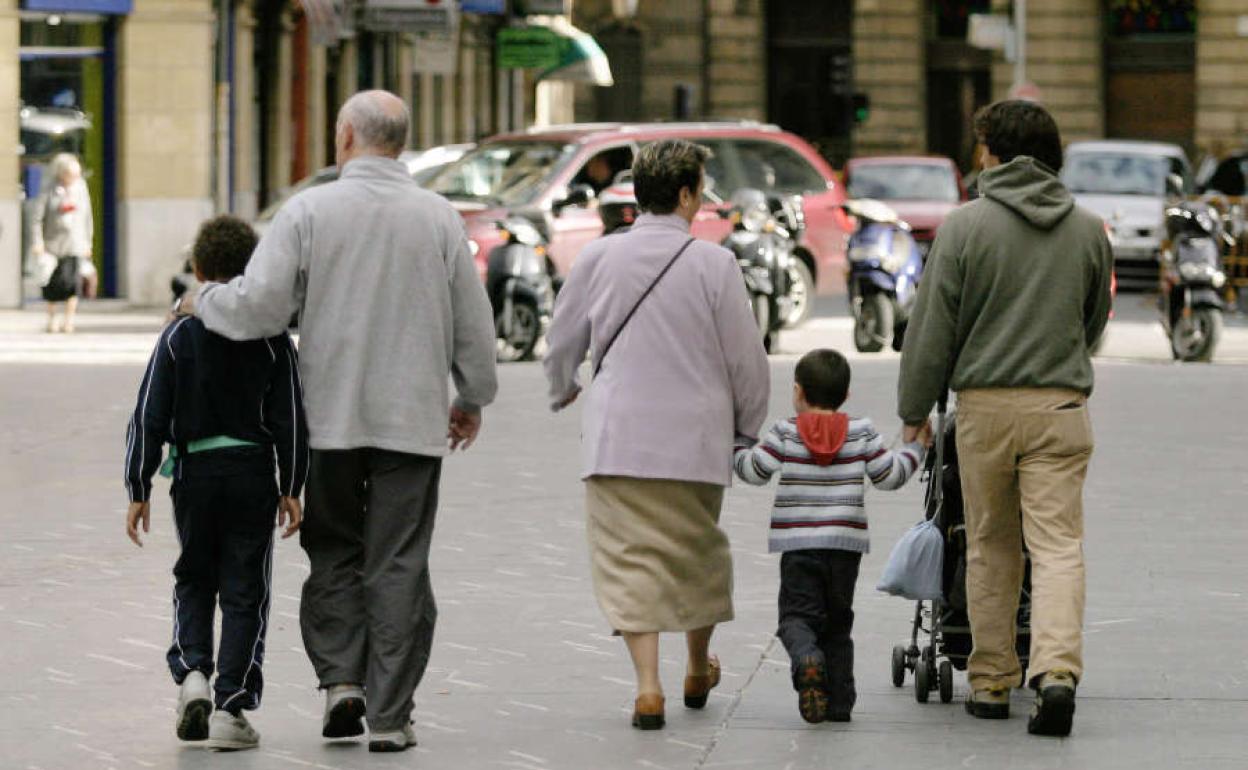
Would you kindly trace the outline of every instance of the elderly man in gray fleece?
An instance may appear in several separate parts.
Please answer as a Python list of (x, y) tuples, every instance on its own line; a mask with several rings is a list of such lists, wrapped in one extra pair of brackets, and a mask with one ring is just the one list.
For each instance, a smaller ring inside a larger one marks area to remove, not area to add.
[[(303, 588), (301, 622), (304, 644), (327, 698), (322, 734), (331, 740), (363, 735), (366, 715), (372, 751), (402, 751), (416, 744), (410, 721), (414, 692), (427, 666), (436, 616), (428, 566), (442, 456), (473, 443), (481, 423), (481, 411), (496, 395), (495, 336), (491, 308), (472, 259), (461, 218), (445, 200), (416, 186), (397, 157), (406, 144), (410, 121), (407, 106), (392, 93), (373, 91), (356, 94), (342, 108), (337, 123), (336, 150), (341, 179), (296, 195), (282, 207), (242, 276), (226, 284), (206, 284), (186, 312), (195, 312), (211, 330), (235, 340), (262, 338), (282, 332), (296, 310), (300, 319), (300, 361), (312, 451), (302, 543), (312, 568)], [(458, 396), (448, 409), (448, 379), (453, 379)]]

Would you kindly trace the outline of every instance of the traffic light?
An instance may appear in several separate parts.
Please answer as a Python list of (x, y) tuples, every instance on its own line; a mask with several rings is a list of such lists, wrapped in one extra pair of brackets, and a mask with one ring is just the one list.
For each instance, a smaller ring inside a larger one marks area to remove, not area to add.
[(860, 124), (865, 122), (869, 116), (870, 106), (870, 100), (868, 95), (861, 92), (853, 93), (852, 100), (852, 106), (853, 120), (855, 124)]

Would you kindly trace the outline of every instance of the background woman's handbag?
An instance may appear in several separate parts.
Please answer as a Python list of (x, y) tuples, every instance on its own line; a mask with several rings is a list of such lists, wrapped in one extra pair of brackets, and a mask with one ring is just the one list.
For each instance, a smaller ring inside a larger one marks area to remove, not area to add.
[(79, 276), (79, 265), (78, 258), (73, 256), (59, 257), (55, 268), (47, 282), (42, 288), (42, 297), (49, 302), (60, 302), (76, 295), (78, 290)]

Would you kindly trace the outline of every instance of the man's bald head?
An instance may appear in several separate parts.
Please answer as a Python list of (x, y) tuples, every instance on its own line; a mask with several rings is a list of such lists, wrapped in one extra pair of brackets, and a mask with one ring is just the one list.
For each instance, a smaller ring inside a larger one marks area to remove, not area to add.
[(340, 155), (345, 149), (349, 157), (361, 155), (377, 155), (395, 158), (406, 147), (410, 125), (410, 113), (405, 103), (394, 94), (381, 90), (371, 90), (357, 93), (346, 102), (339, 112), (337, 123), (338, 144)]

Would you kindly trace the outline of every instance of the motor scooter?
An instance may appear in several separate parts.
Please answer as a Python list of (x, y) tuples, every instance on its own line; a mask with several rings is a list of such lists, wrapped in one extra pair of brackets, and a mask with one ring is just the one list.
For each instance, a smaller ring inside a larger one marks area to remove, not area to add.
[(538, 343), (548, 328), (553, 312), (555, 288), (546, 257), (546, 238), (527, 218), (513, 216), (495, 223), (505, 240), (490, 252), (487, 262), (486, 287), (494, 314), (498, 347), (498, 361), (505, 362), (532, 360)]
[(879, 352), (889, 343), (896, 352), (902, 349), (905, 331), (916, 296), (923, 269), (923, 257), (908, 225), (900, 219), (893, 209), (878, 201), (867, 199), (846, 201), (843, 210), (857, 221), (857, 228), (850, 238), (847, 251), (848, 262), (847, 283), (850, 307), (854, 320), (853, 339), (858, 352)]
[(1161, 251), (1161, 280), (1159, 306), (1162, 327), (1168, 338), (1174, 359), (1182, 361), (1207, 362), (1212, 360), (1222, 332), (1224, 305), (1220, 293), (1226, 284), (1223, 260), (1224, 252), (1235, 245), (1235, 237), (1226, 231), (1226, 224), (1218, 210), (1205, 201), (1184, 201), (1175, 203), (1164, 211), (1167, 237)]

